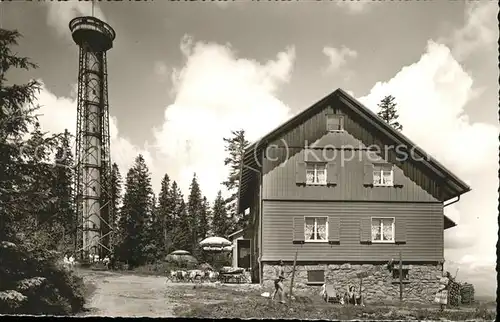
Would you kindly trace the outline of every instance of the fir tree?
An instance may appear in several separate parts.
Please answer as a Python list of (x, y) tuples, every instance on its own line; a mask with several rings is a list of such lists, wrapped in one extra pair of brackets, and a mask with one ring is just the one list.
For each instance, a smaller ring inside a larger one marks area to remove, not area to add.
[[(210, 215), (210, 206), (208, 200), (204, 195), (201, 205), (201, 210), (199, 215), (198, 230), (198, 235), (200, 243), (204, 239), (210, 236), (211, 230), (209, 219)], [(198, 255), (202, 262), (206, 262), (209, 258), (208, 253), (203, 251), (199, 248)]]
[(395, 129), (401, 132), (403, 128), (401, 124), (397, 121), (399, 117), (396, 107), (397, 107), (394, 96), (389, 95), (384, 97), (378, 105), (380, 107), (380, 111), (376, 114), (380, 117), (387, 123)]
[(122, 197), (122, 179), (118, 165), (113, 162), (111, 170), (111, 187), (110, 191), (111, 195), (111, 202), (113, 209), (114, 218), (112, 223), (114, 232), (114, 238), (113, 242), (117, 245), (119, 244), (121, 239), (120, 236), (120, 232), (118, 224), (119, 223), (120, 213), (119, 214)]
[(148, 233), (146, 246), (144, 251), (148, 258), (148, 261), (155, 262), (159, 257), (163, 242), (162, 241), (162, 224), (159, 216), (156, 197), (153, 193), (152, 202), (153, 206), (150, 219), (148, 224), (147, 231)]
[(180, 189), (175, 181), (172, 184), (170, 191), (171, 195), (170, 202), (170, 206), (172, 211), (168, 219), (171, 223), (170, 228), (171, 243), (168, 249), (168, 253), (174, 250), (182, 249), (186, 250), (189, 239), (188, 235), (184, 229), (186, 223), (188, 223), (186, 219), (187, 217), (185, 204), (183, 195)]
[(203, 209), (202, 198), (200, 189), (199, 185), (197, 181), (196, 174), (194, 174), (190, 187), (190, 193), (188, 199), (187, 211), (189, 226), (189, 230), (187, 231), (191, 236), (190, 245), (190, 249), (192, 253), (197, 255), (198, 246), (200, 231), (200, 218), (202, 214)]
[(34, 106), (35, 97), (40, 88), (40, 84), (34, 80), (24, 84), (8, 84), (6, 73), (12, 68), (29, 70), (37, 67), (27, 59), (11, 51), (11, 47), (16, 45), (20, 34), (16, 31), (0, 29), (0, 314), (45, 314), (66, 315), (77, 312), (83, 308), (84, 301), (83, 292), (83, 281), (69, 272), (56, 266), (57, 259), (54, 253), (43, 248), (44, 244), (32, 234), (38, 230), (34, 226), (36, 215), (41, 215), (40, 210), (50, 219), (54, 215), (50, 211), (58, 201), (52, 190), (55, 174), (53, 165), (49, 158), (56, 150), (62, 136), (60, 134), (48, 136), (41, 133), (35, 113), (38, 107)]
[(249, 143), (245, 138), (245, 130), (231, 131), (231, 137), (223, 139), (225, 143), (225, 150), (228, 154), (224, 161), (224, 165), (229, 167), (229, 172), (227, 180), (222, 183), (227, 189), (230, 195), (226, 200), (226, 204), (228, 208), (228, 215), (230, 219), (230, 229), (235, 230), (246, 228), (248, 219), (247, 216), (238, 214), (237, 207), (238, 192), (240, 183), (240, 176), (242, 164), (242, 161), (245, 150)]
[(175, 221), (174, 244), (176, 249), (184, 250), (188, 250), (192, 249), (192, 236), (190, 224), (189, 216), (187, 212), (187, 207), (182, 197), (176, 201)]
[[(30, 184), (32, 191), (38, 191), (46, 193), (48, 198), (46, 203), (31, 211), (32, 217), (29, 221), (23, 224), (28, 224), (27, 235), (30, 241), (37, 243), (42, 247), (48, 249), (56, 249), (62, 236), (62, 226), (57, 220), (58, 211), (57, 206), (57, 202), (59, 199), (54, 190), (54, 183), (56, 180), (56, 173), (53, 165), (50, 161), (50, 157), (57, 148), (63, 136), (59, 134), (55, 140), (50, 139), (42, 131), (39, 123), (35, 122), (31, 135), (24, 146), (23, 151), (26, 155), (25, 161), (27, 166), (33, 170), (32, 176), (33, 180)], [(47, 145), (48, 140), (52, 140), (51, 144)]]
[(151, 186), (151, 181), (148, 168), (142, 155), (139, 155), (135, 160), (135, 164), (127, 173), (124, 197), (122, 207), (120, 211), (120, 223), (122, 234), (122, 240), (119, 253), (121, 258), (127, 260), (132, 267), (144, 264), (147, 258), (144, 252), (150, 242), (148, 231), (148, 227), (151, 222), (153, 207), (153, 192)]
[(172, 250), (173, 245), (174, 226), (175, 222), (174, 222), (176, 203), (176, 197), (173, 195), (177, 193), (177, 184), (170, 186), (170, 179), (168, 175), (169, 174), (165, 174), (162, 180), (161, 184), (161, 188), (158, 199), (158, 209), (157, 211), (159, 219), (161, 222), (162, 233), (161, 254), (164, 258), (170, 251), (174, 251)]
[(221, 190), (219, 191), (213, 205), (212, 214), (212, 225), (213, 235), (221, 237), (226, 237), (231, 233), (230, 231), (231, 227), (227, 219), (227, 211), (225, 202), (222, 196)]
[(209, 218), (210, 216), (210, 206), (206, 197), (204, 195), (201, 205), (201, 209), (199, 217), (198, 228), (198, 236), (200, 241), (208, 237), (211, 229), (210, 228)]
[(76, 224), (73, 189), (74, 171), (74, 162), (71, 147), (71, 135), (68, 130), (65, 130), (55, 156), (55, 179), (53, 185), (53, 193), (57, 200), (54, 211), (57, 217), (56, 224), (60, 226), (62, 233), (60, 237), (61, 246), (64, 252), (68, 252), (73, 247), (76, 236)]

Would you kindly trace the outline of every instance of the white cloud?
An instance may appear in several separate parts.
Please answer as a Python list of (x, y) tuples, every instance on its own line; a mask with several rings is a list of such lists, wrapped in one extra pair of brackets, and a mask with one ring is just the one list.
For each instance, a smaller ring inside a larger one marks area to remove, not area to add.
[[(284, 120), (289, 116), (289, 108), (274, 96), (280, 85), (289, 81), (296, 52), (292, 46), (277, 54), (277, 58), (264, 63), (237, 57), (229, 47), (211, 43), (194, 42), (191, 37), (185, 36), (181, 43), (181, 48), (186, 60), (185, 66), (180, 70), (175, 70), (173, 74), (175, 102), (165, 109), (165, 123), (155, 131), (157, 159), (162, 161), (164, 168), (172, 177), (180, 182), (181, 189), (186, 193), (194, 171), (196, 171), (202, 190), (210, 200), (214, 198), (227, 171), (223, 164), (225, 154), (222, 138), (229, 135), (231, 130), (242, 128), (246, 130), (248, 140), (253, 141)], [(266, 118), (261, 117), (265, 112)]]
[[(47, 131), (53, 133), (61, 133), (66, 129), (74, 135), (76, 127), (77, 104), (75, 97), (58, 97), (51, 93), (44, 84), (42, 80), (38, 80), (42, 83), (42, 88), (37, 98), (37, 102), (41, 107), (37, 112), (41, 126), (43, 131)], [(117, 121), (115, 117), (111, 117), (110, 122), (110, 140), (112, 161), (118, 164), (122, 172), (127, 171), (133, 163), (134, 159), (139, 153), (143, 154), (148, 165), (152, 167), (152, 158), (149, 152), (135, 146), (126, 138), (119, 135)]]
[[(475, 255), (475, 265), (495, 263), (496, 255), (497, 226), (498, 148), (498, 140), (499, 130), (497, 126), (483, 123), (472, 123), (464, 112), (464, 106), (476, 94), (472, 88), (473, 82), (472, 78), (452, 56), (449, 48), (444, 45), (429, 41), (425, 52), (418, 62), (404, 68), (389, 81), (375, 84), (368, 95), (359, 99), (375, 112), (378, 110), (377, 103), (386, 95), (392, 94), (396, 99), (404, 134), (472, 186), (472, 191), (464, 195), (459, 202), (444, 209), (445, 213), (460, 224), (456, 227), (445, 231), (445, 258), (456, 262), (465, 255)], [(475, 271), (470, 264), (461, 268), (463, 276), (474, 278)], [(489, 287), (487, 284), (480, 287)], [(495, 276), (490, 276), (493, 281)]]
[(329, 65), (327, 70), (330, 72), (337, 70), (342, 67), (346, 64), (348, 59), (353, 59), (357, 57), (357, 52), (343, 45), (339, 48), (329, 47), (327, 46), (323, 48), (323, 54), (327, 56), (329, 60)]
[[(69, 22), (74, 18), (80, 16), (92, 16), (92, 3), (88, 1), (69, 1), (65, 2), (44, 2), (48, 11), (47, 14), (47, 24), (55, 29), (55, 30), (60, 37), (65, 37), (69, 39), (71, 35), (69, 29)], [(94, 16), (99, 19), (106, 22), (106, 17), (96, 2), (94, 2)]]
[[(334, 3), (338, 6), (347, 10), (347, 12), (351, 13), (352, 14), (359, 14), (365, 12), (368, 8), (370, 1), (348, 0), (338, 0)], [(373, 1), (372, 4), (373, 6)]]
[(450, 37), (444, 38), (440, 41), (444, 43), (449, 44), (455, 57), (460, 61), (475, 53), (477, 49), (485, 50), (486, 49), (494, 49), (496, 53), (498, 34), (498, 22), (497, 18), (498, 12), (498, 3), (495, 1), (475, 1), (466, 3), (466, 22), (464, 26), (453, 33)]

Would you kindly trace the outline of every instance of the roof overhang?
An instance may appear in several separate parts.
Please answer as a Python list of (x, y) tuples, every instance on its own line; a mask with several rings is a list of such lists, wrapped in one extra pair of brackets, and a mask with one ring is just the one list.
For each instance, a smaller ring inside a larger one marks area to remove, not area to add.
[(242, 235), (244, 232), (244, 230), (242, 229), (239, 230), (227, 236), (229, 240), (230, 239), (233, 237), (237, 238), (238, 235)]
[(456, 226), (458, 225), (455, 222), (445, 215), (444, 216), (444, 230), (455, 227)]

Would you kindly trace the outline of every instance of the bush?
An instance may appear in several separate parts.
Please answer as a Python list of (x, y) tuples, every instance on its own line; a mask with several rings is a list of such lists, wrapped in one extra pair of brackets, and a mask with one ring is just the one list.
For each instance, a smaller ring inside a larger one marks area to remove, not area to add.
[(47, 251), (31, 245), (17, 245), (3, 240), (0, 244), (0, 314), (47, 314), (64, 315), (76, 313), (82, 310), (85, 302), (84, 295), (85, 288), (82, 279), (58, 263), (60, 255), (56, 252)]

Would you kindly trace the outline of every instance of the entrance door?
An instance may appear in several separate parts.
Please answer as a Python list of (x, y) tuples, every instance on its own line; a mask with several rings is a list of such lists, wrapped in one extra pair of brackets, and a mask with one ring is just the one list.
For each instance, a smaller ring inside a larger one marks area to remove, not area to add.
[(237, 240), (237, 255), (238, 253), (237, 265), (238, 267), (247, 269), (251, 268), (250, 257), (250, 240), (248, 239), (243, 239), (241, 240)]

